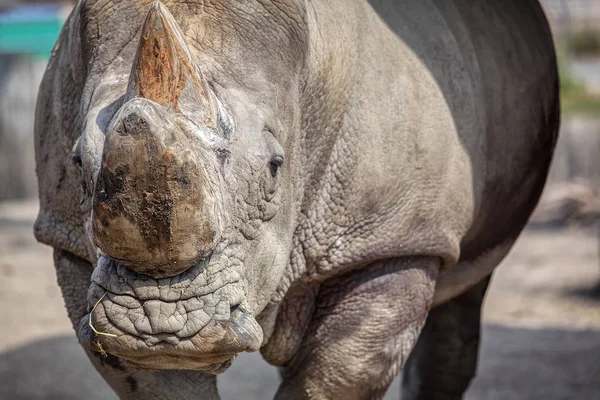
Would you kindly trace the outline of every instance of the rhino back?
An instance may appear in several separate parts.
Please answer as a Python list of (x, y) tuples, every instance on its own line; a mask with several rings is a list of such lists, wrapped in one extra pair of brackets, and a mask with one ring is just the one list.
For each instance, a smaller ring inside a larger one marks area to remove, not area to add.
[(551, 35), (539, 4), (535, 1), (474, 3), (466, 1), (440, 2), (410, 1), (383, 1), (316, 4), (308, 16), (311, 35), (310, 76), (305, 87), (304, 138), (307, 166), (296, 241), (297, 251), (292, 254), (292, 274), (327, 275), (384, 258), (415, 254), (441, 256), (447, 267), (482, 254), (520, 232), (537, 201), (547, 174), (558, 126), (557, 72)]
[[(477, 49), (477, 58), (482, 74), (482, 88), (486, 103), (486, 147), (483, 160), (487, 166), (475, 216), (475, 222), (463, 240), (461, 255), (461, 261), (469, 261), (507, 241), (514, 241), (524, 226), (538, 201), (545, 183), (557, 138), (560, 121), (559, 86), (557, 66), (551, 32), (541, 7), (537, 1), (482, 3), (473, 8), (462, 2), (461, 13), (472, 15), (466, 24)], [(483, 37), (478, 33), (485, 30), (487, 34)]]

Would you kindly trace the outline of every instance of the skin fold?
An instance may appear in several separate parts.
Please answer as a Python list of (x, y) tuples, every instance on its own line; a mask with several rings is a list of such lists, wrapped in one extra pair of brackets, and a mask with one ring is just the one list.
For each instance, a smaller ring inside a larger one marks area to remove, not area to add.
[(54, 49), (38, 97), (35, 132), (40, 211), (34, 230), (38, 240), (54, 247), (57, 276), (73, 326), (92, 363), (122, 399), (217, 399), (216, 376), (228, 368), (240, 352), (260, 350), (266, 360), (282, 370), (277, 399), (379, 399), (405, 365), (404, 397), (411, 399), (460, 399), (475, 373), (482, 301), (491, 274), (517, 238), (539, 198), (548, 171), (559, 127), (558, 80), (552, 37), (538, 1), (361, 1), (274, 0), (136, 1), (82, 0), (77, 3)]

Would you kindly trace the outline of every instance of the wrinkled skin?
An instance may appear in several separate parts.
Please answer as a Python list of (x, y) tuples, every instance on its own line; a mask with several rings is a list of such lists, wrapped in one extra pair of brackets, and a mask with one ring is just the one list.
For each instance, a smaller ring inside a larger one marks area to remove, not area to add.
[(473, 376), (476, 363), (480, 307), (490, 275), (517, 238), (542, 191), (558, 130), (558, 80), (551, 34), (536, 1), (402, 1), (164, 1), (79, 1), (62, 31), (41, 86), (36, 116), (36, 151), (41, 207), (35, 230), (37, 239), (54, 247), (57, 275), (77, 336), (98, 370), (121, 398), (218, 398), (214, 376), (227, 369), (238, 352), (260, 350), (267, 361), (283, 369), (277, 399), (380, 398), (406, 362), (405, 399), (459, 399)]

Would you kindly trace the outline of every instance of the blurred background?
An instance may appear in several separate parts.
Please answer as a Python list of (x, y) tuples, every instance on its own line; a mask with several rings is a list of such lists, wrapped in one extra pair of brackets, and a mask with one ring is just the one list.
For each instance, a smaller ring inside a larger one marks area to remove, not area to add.
[[(469, 390), (467, 399), (600, 399), (600, 10), (600, 0), (542, 0), (552, 27), (559, 55), (563, 104), (562, 130), (546, 190), (529, 226), (495, 275), (485, 303), (483, 336), (478, 376)], [(0, 399), (113, 399), (114, 395), (95, 371), (78, 345), (67, 317), (54, 274), (51, 249), (36, 243), (31, 230), (38, 209), (33, 146), (33, 122), (37, 90), (53, 45), (74, 2), (0, 0)], [(278, 382), (277, 372), (257, 355), (248, 354), (238, 358), (231, 369), (220, 378), (221, 398), (271, 399)], [(385, 399), (399, 399), (399, 386), (396, 380)]]

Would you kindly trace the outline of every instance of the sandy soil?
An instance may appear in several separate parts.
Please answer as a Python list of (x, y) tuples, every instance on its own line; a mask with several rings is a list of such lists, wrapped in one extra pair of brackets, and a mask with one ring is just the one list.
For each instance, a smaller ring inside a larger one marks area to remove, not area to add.
[[(496, 273), (485, 303), (483, 338), (478, 376), (471, 386), (467, 398), (499, 400), (516, 399), (599, 399), (600, 395), (600, 266), (598, 259), (598, 238), (593, 232), (574, 230), (527, 230)], [(38, 204), (31, 203), (0, 203), (0, 399), (111, 399), (114, 395), (91, 366), (78, 346), (70, 326), (55, 279), (50, 248), (37, 244), (32, 236), (32, 226)], [(278, 382), (277, 372), (254, 354), (238, 357), (231, 369), (222, 376), (219, 383), (223, 399), (264, 399), (272, 397)], [(399, 399), (399, 383), (395, 382), (385, 399)]]

